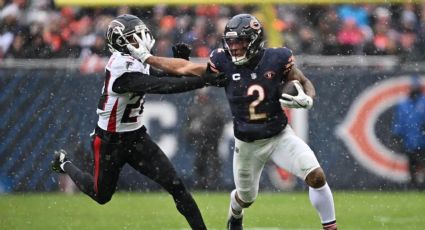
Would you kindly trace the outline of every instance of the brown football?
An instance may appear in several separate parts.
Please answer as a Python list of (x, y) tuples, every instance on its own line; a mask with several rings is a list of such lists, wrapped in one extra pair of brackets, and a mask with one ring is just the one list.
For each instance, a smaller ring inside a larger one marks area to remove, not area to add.
[(294, 96), (295, 96), (299, 93), (298, 92), (295, 86), (294, 81), (289, 81), (285, 82), (282, 86), (281, 91), (282, 94), (288, 94)]

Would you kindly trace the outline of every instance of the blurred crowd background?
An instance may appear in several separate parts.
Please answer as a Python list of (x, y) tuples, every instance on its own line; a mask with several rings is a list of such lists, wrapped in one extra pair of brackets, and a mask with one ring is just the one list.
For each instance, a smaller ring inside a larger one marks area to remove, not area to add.
[[(102, 57), (109, 55), (104, 42), (104, 34), (108, 24), (116, 15), (127, 13), (135, 14), (143, 19), (153, 31), (157, 41), (154, 51), (156, 55), (171, 56), (171, 45), (181, 41), (193, 46), (192, 57), (207, 57), (211, 50), (221, 45), (221, 34), (228, 19), (235, 14), (247, 12), (257, 15), (261, 21), (261, 13), (256, 6), (211, 5), (191, 6), (172, 6), (158, 5), (150, 7), (83, 8), (69, 7), (59, 8), (55, 7), (52, 0), (0, 0), (0, 59), (7, 58), (83, 58), (91, 55)], [(295, 54), (326, 55), (399, 55), (403, 61), (416, 60), (425, 60), (425, 4), (404, 3), (406, 4), (390, 4), (378, 5), (374, 4), (332, 5), (274, 5), (276, 19), (272, 24), (280, 33), (285, 46), (292, 49)]]

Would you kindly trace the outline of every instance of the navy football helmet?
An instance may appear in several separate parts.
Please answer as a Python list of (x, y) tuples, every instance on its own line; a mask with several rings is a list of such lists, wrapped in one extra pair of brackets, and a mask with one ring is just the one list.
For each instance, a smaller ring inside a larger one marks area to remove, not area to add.
[(125, 54), (129, 54), (129, 51), (126, 46), (128, 44), (134, 44), (138, 43), (134, 39), (132, 35), (136, 33), (140, 38), (142, 33), (146, 33), (147, 35), (152, 37), (150, 31), (146, 25), (141, 19), (136, 16), (128, 14), (124, 14), (117, 17), (110, 22), (106, 34), (106, 42), (108, 47), (111, 52), (118, 51)]
[[(259, 21), (253, 16), (249, 14), (238, 14), (229, 20), (225, 27), (223, 38), (223, 45), (225, 50), (232, 58), (233, 63), (237, 65), (241, 65), (246, 63), (260, 51), (264, 48), (265, 41), (263, 28)], [(233, 43), (241, 43), (245, 51), (241, 54), (231, 49)]]

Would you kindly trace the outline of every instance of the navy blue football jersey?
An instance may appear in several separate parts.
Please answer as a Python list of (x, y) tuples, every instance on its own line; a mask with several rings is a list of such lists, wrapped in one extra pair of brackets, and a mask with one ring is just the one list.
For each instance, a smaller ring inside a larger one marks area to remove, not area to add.
[(210, 56), (210, 67), (213, 71), (224, 72), (228, 80), (225, 86), (226, 95), (233, 115), (234, 131), (235, 137), (241, 140), (248, 142), (271, 137), (279, 133), (286, 127), (288, 120), (280, 105), (279, 99), (281, 94), (281, 84), (285, 82), (287, 73), (290, 71), (294, 64), (294, 60), (291, 49), (283, 48), (266, 48), (258, 55), (257, 60), (251, 61), (258, 64), (244, 65), (239, 66), (234, 64), (228, 54), (222, 49), (217, 49), (212, 52)]

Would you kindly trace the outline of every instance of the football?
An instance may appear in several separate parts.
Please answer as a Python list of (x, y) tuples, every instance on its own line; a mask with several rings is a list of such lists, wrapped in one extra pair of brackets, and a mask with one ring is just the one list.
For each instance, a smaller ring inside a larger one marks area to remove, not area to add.
[(297, 89), (296, 89), (294, 81), (288, 81), (284, 83), (281, 88), (281, 93), (284, 94), (288, 94), (292, 96), (296, 96), (298, 93)]

